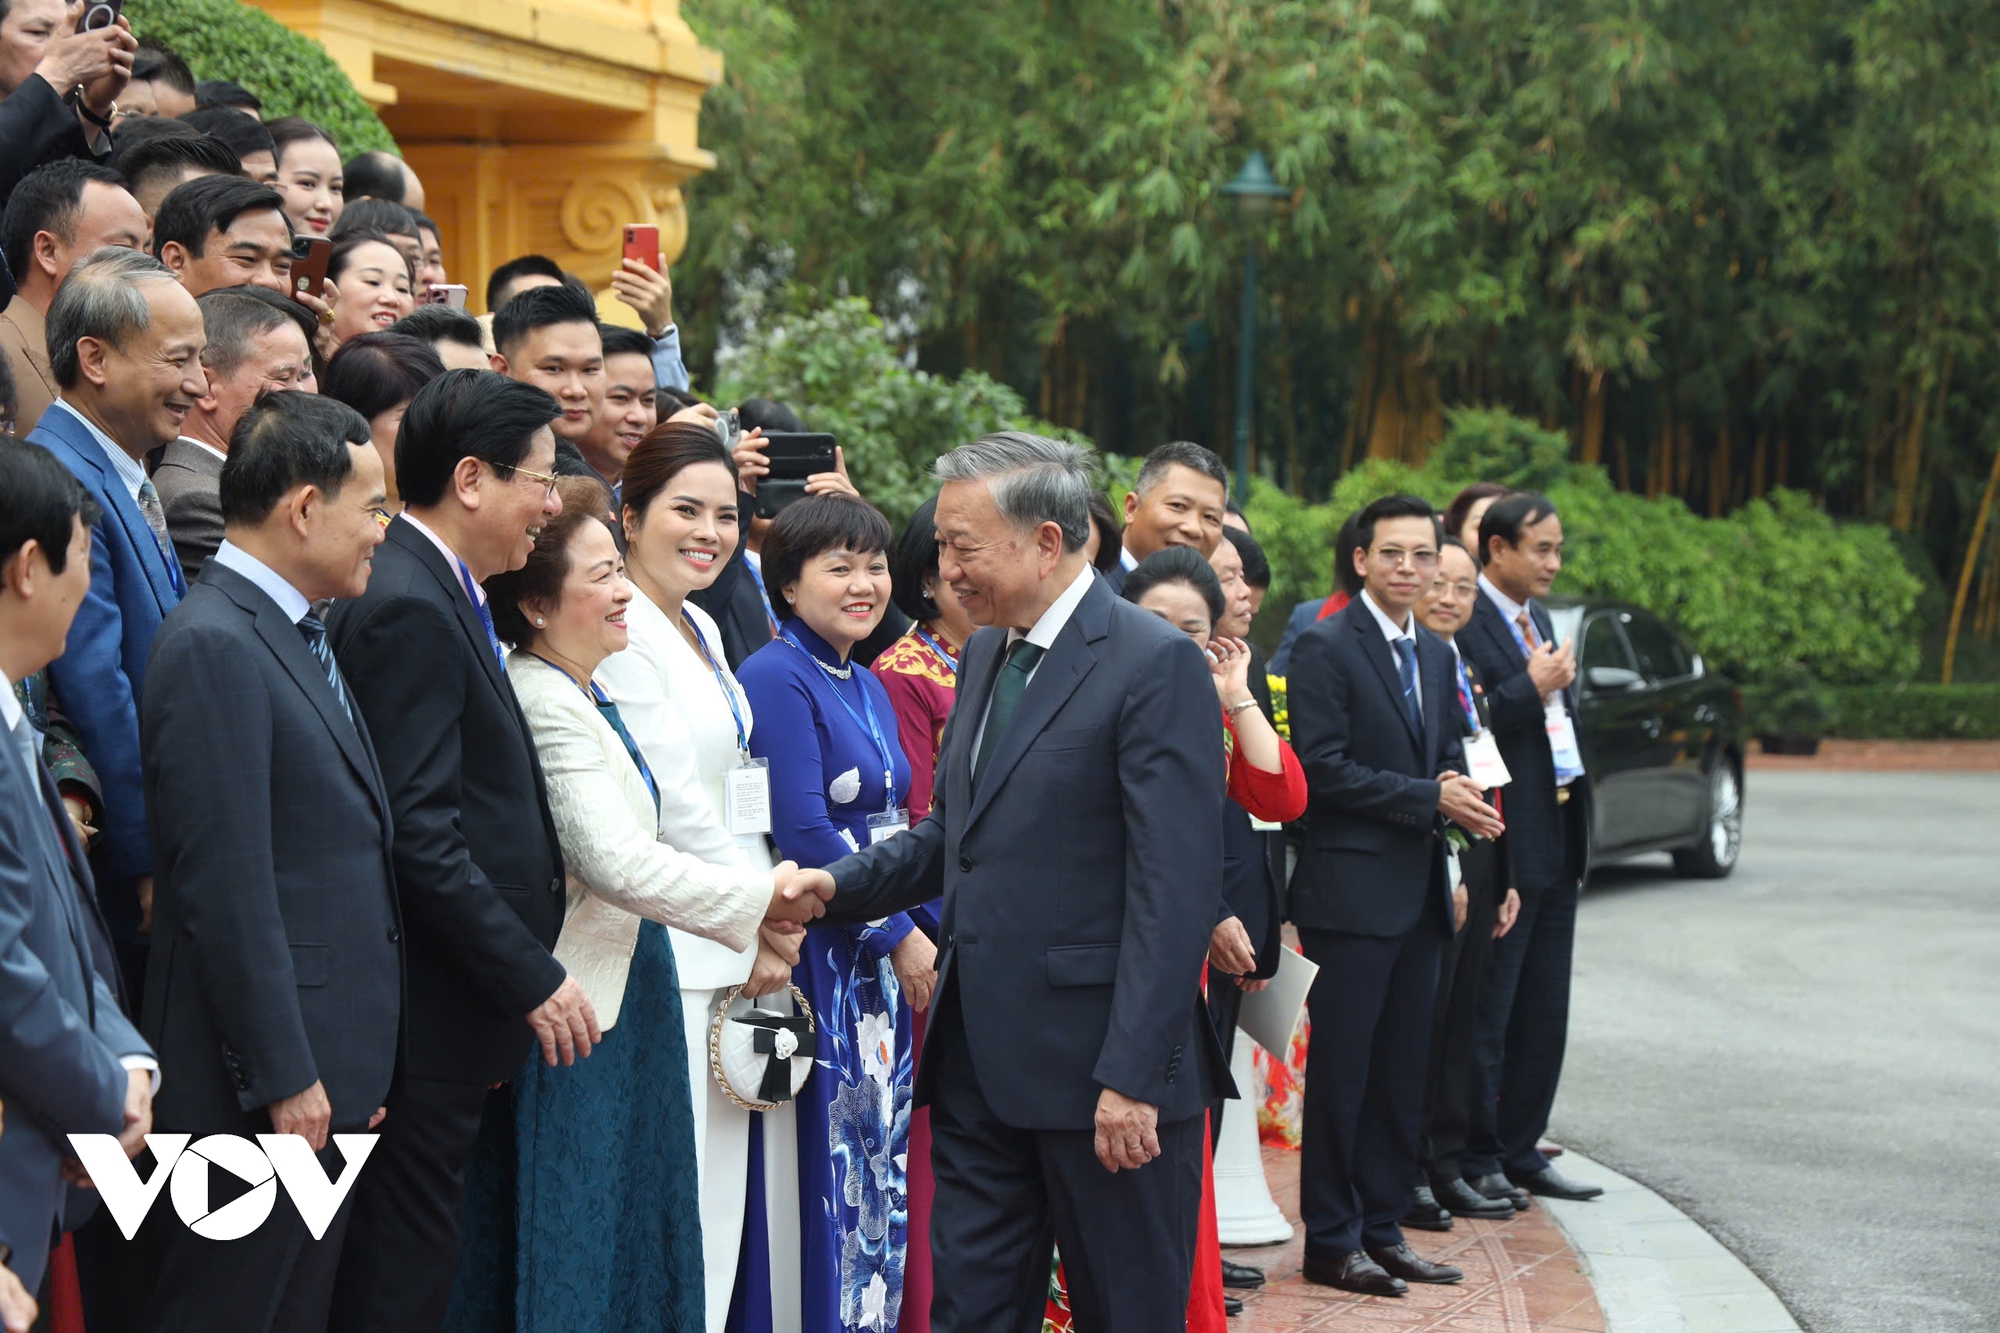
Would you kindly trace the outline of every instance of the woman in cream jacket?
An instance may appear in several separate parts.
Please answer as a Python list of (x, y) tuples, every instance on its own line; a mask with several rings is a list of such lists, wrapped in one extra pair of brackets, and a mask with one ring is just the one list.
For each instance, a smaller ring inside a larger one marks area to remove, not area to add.
[(595, 482), (562, 480), (564, 511), (543, 528), (525, 568), (488, 580), (488, 607), (500, 636), (518, 645), (506, 664), (542, 767), (569, 878), (568, 907), (555, 956), (583, 986), (596, 1012), (602, 1039), (571, 1067), (531, 1060), (514, 1082), (512, 1127), (487, 1124), (468, 1184), (465, 1239), (449, 1328), (605, 1332), (643, 1327), (701, 1332), (708, 1321), (692, 1104), (678, 976), (665, 922), (738, 950), (754, 945), (767, 917), (792, 910), (778, 894), (794, 868), (709, 862), (658, 840), (658, 782), (593, 675), (604, 658), (626, 644), (625, 609), (632, 596)]

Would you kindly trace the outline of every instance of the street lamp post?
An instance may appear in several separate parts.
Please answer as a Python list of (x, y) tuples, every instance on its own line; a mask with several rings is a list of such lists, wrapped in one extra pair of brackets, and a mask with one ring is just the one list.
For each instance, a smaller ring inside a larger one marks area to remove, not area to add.
[(1290, 193), (1275, 180), (1261, 151), (1253, 150), (1233, 180), (1219, 188), (1221, 193), (1233, 198), (1250, 234), (1244, 260), (1235, 436), (1235, 489), (1238, 504), (1247, 503), (1249, 492), (1249, 447), (1254, 407), (1255, 342), (1259, 253), (1259, 224), (1275, 210), (1277, 201)]

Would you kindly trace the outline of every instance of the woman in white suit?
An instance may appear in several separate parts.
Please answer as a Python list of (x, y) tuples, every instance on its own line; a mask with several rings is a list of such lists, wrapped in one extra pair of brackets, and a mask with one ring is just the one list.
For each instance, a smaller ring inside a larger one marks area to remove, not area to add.
[(564, 511), (545, 525), (525, 566), (487, 581), (488, 605), (498, 635), (517, 646), (506, 667), (535, 743), (569, 877), (568, 905), (555, 956), (583, 986), (597, 1013), (603, 1039), (570, 1067), (531, 1062), (513, 1082), (513, 1125), (486, 1128), (468, 1185), (466, 1235), (449, 1328), (604, 1333), (642, 1327), (703, 1333), (708, 1319), (692, 1098), (675, 960), (665, 929), (669, 923), (733, 951), (753, 948), (767, 917), (795, 916), (779, 894), (796, 868), (701, 857), (658, 839), (661, 784), (594, 676), (603, 660), (627, 644), (626, 609), (632, 595), (595, 480), (559, 481)]
[[(749, 703), (726, 664), (716, 623), (686, 596), (711, 584), (738, 546), (741, 524), (735, 463), (709, 427), (692, 423), (666, 423), (647, 435), (627, 459), (621, 485), (628, 574), (637, 591), (627, 611), (629, 647), (604, 663), (598, 675), (660, 783), (660, 839), (706, 860), (758, 870), (771, 866), (764, 821), (728, 819), (731, 781), (757, 783), (761, 768), (745, 769), (753, 720)], [(707, 1333), (722, 1333), (738, 1279), (739, 1254), (750, 1255), (746, 1272), (770, 1273), (745, 1287), (747, 1329), (794, 1333), (799, 1329), (799, 1179), (792, 1103), (762, 1114), (741, 1108), (724, 1093), (709, 1070), (708, 1031), (722, 994), (740, 984), (753, 999), (785, 988), (799, 941), (768, 931), (741, 948), (679, 930), (669, 932), (679, 973), (701, 1180), (701, 1212), (707, 1251)]]

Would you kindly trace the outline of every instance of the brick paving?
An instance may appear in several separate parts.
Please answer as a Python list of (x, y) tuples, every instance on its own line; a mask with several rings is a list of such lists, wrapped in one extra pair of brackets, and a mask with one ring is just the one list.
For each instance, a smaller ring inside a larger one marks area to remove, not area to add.
[(1747, 760), (1750, 771), (1854, 772), (1861, 771), (1892, 772), (1923, 771), (2000, 772), (2000, 741), (1874, 741), (1826, 739), (1815, 756), (1767, 756), (1753, 746)]
[[(1412, 1247), (1424, 1258), (1451, 1263), (1465, 1271), (1465, 1282), (1448, 1285), (1411, 1285), (1408, 1295), (1396, 1298), (1365, 1297), (1306, 1283), (1302, 1276), (1303, 1234), (1282, 1246), (1228, 1249), (1230, 1258), (1265, 1268), (1268, 1283), (1261, 1290), (1244, 1293), (1245, 1311), (1230, 1322), (1232, 1333), (1296, 1333), (1300, 1330), (1417, 1333), (1601, 1333), (1606, 1328), (1588, 1277), (1546, 1210), (1538, 1205), (1508, 1221), (1486, 1222), (1459, 1218), (1451, 1233), (1407, 1232)], [(1288, 1218), (1297, 1219), (1299, 1153), (1266, 1148), (1266, 1174), (1275, 1200)]]

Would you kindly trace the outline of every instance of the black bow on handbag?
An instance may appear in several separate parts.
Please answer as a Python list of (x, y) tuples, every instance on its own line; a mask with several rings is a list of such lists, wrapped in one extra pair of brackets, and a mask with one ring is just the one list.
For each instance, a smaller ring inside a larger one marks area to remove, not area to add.
[(778, 1055), (778, 1036), (781, 1031), (788, 1033), (795, 1039), (794, 1053), (809, 1049), (814, 1033), (813, 1019), (807, 1014), (781, 1015), (754, 1010), (748, 1015), (730, 1020), (754, 1028), (753, 1051), (769, 1056), (758, 1094), (758, 1100), (768, 1103), (778, 1103), (791, 1099), (792, 1091), (789, 1057)]

